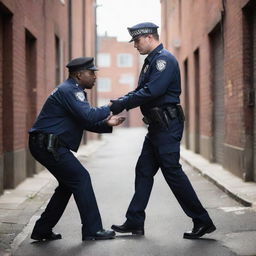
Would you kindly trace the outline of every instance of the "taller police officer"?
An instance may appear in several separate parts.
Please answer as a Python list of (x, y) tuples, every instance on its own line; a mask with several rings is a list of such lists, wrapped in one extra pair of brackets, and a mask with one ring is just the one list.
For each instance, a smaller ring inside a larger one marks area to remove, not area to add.
[(179, 97), (181, 92), (180, 79), (180, 71), (177, 61), (173, 55), (165, 49), (159, 42), (159, 36), (157, 32), (158, 26), (152, 23), (147, 22), (138, 24), (128, 29), (134, 43), (134, 47), (143, 55), (148, 54), (146, 58), (140, 74), (138, 86), (135, 90), (120, 98), (112, 101), (111, 111), (115, 114), (140, 106), (141, 111), (144, 116), (143, 121), (149, 125), (147, 134), (136, 167), (135, 192), (127, 211), (126, 216), (126, 220), (123, 225), (112, 225), (111, 228), (117, 232), (144, 235), (145, 209), (149, 199), (153, 184), (154, 176), (160, 167), (164, 177), (185, 213), (192, 218), (194, 225), (192, 231), (184, 232), (184, 238), (193, 239), (203, 236), (204, 234), (213, 232), (216, 228), (213, 223), (206, 210), (201, 204), (189, 180), (183, 171), (179, 162), (180, 156), (180, 142), (182, 137), (184, 118)]
[(82, 240), (107, 239), (114, 238), (116, 232), (103, 230), (101, 218), (92, 186), (89, 173), (87, 171), (70, 150), (77, 152), (82, 136), (84, 130), (100, 133), (108, 133), (112, 132), (112, 126), (116, 126), (123, 122), (123, 118), (119, 118), (115, 116), (110, 116), (110, 110), (109, 106), (94, 108), (89, 105), (84, 89), (90, 89), (94, 86), (96, 78), (95, 73), (97, 70), (93, 62), (93, 58), (88, 58), (80, 57), (72, 60), (67, 66), (69, 70), (69, 78), (61, 84), (55, 88), (51, 94), (47, 99), (38, 117), (33, 126), (30, 130), (29, 143), (30, 150), (35, 159), (43, 165), (52, 173), (59, 183), (45, 210), (37, 221), (30, 237), (35, 240), (52, 240), (61, 239), (61, 234), (55, 234), (52, 230), (59, 220), (63, 213), (72, 194), (76, 202), (80, 214), (82, 225)]

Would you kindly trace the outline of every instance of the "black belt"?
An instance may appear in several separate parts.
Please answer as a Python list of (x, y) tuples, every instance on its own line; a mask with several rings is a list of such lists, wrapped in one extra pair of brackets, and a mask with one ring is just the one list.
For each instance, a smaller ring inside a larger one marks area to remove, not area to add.
[(56, 161), (60, 160), (59, 159), (59, 156), (57, 150), (59, 147), (64, 146), (65, 146), (59, 139), (58, 135), (52, 134), (43, 133), (37, 132), (33, 132), (35, 133), (30, 133), (30, 137), (33, 142), (37, 144), (40, 148), (46, 148), (48, 152), (52, 153)]
[(170, 104), (172, 105), (167, 105), (160, 107), (156, 107), (149, 109), (147, 114), (145, 116), (144, 114), (143, 120), (145, 124), (156, 124), (162, 127), (164, 127), (168, 128), (170, 118), (171, 120), (177, 118), (178, 118), (180, 122), (183, 122), (185, 119), (185, 117), (181, 106), (180, 105), (176, 105)]

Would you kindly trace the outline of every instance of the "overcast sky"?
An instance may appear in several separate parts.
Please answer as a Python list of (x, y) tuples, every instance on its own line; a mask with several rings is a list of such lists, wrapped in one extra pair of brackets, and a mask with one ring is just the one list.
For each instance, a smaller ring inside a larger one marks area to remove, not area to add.
[(117, 36), (118, 40), (122, 41), (126, 41), (130, 40), (130, 37), (127, 28), (132, 26), (138, 23), (147, 21), (152, 22), (160, 26), (161, 21), (160, 16), (160, 0), (97, 0), (97, 6), (98, 4), (97, 13), (97, 23), (98, 35), (104, 35), (106, 31), (109, 36)]

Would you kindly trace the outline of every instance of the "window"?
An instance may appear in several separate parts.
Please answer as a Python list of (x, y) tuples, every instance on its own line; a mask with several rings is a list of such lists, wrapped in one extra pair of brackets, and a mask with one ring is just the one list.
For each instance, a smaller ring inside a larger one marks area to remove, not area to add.
[(98, 60), (98, 66), (101, 67), (110, 67), (111, 63), (111, 58), (110, 54), (106, 53), (99, 53), (97, 57), (98, 57), (97, 62)]
[(100, 92), (110, 92), (111, 90), (111, 79), (109, 78), (98, 78), (97, 91)]
[(133, 75), (131, 74), (121, 74), (119, 81), (119, 83), (124, 84), (125, 84), (129, 85), (130, 89), (133, 89), (134, 87), (135, 79)]
[(123, 53), (124, 54), (118, 54), (117, 63), (119, 68), (120, 67), (132, 67), (133, 61), (133, 56), (131, 54), (127, 54)]

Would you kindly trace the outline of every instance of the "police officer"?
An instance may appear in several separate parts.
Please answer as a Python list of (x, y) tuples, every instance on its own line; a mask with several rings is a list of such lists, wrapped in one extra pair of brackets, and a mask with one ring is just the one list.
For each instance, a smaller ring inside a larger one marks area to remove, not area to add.
[(143, 65), (139, 79), (138, 86), (135, 90), (120, 98), (112, 101), (111, 109), (114, 114), (140, 106), (144, 122), (149, 125), (147, 134), (144, 141), (143, 147), (136, 166), (135, 192), (127, 211), (126, 216), (126, 220), (123, 225), (112, 225), (111, 228), (117, 232), (144, 235), (145, 209), (149, 199), (153, 184), (154, 176), (160, 167), (167, 183), (177, 199), (183, 210), (193, 221), (193, 231), (185, 232), (183, 237), (189, 239), (195, 239), (212, 232), (216, 229), (206, 210), (201, 204), (189, 180), (183, 171), (179, 162), (180, 156), (180, 142), (182, 137), (184, 118), (179, 97), (181, 92), (179, 67), (177, 61), (173, 55), (165, 49), (159, 42), (159, 36), (157, 30), (158, 26), (152, 23), (147, 22), (141, 23), (127, 29), (132, 37), (130, 42), (134, 42), (134, 46), (142, 56), (148, 54)]
[(115, 237), (115, 231), (103, 230), (101, 218), (92, 186), (89, 173), (87, 171), (70, 150), (77, 152), (83, 134), (83, 130), (86, 130), (98, 133), (108, 133), (112, 132), (112, 126), (120, 125), (125, 119), (114, 116), (110, 116), (110, 105), (97, 108), (91, 107), (87, 101), (85, 89), (90, 89), (94, 86), (96, 79), (95, 71), (97, 71), (92, 58), (88, 57), (82, 57), (71, 60), (66, 66), (69, 70), (69, 78), (61, 84), (55, 88), (51, 94), (47, 99), (38, 117), (33, 126), (29, 131), (29, 147), (31, 152), (35, 159), (43, 165), (52, 173), (59, 183), (45, 210), (37, 221), (30, 237), (35, 240), (52, 240), (61, 239), (61, 234), (56, 234), (52, 230), (59, 220), (63, 213), (72, 194), (76, 202), (80, 214), (82, 225), (82, 240), (92, 240), (109, 239)]

